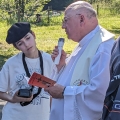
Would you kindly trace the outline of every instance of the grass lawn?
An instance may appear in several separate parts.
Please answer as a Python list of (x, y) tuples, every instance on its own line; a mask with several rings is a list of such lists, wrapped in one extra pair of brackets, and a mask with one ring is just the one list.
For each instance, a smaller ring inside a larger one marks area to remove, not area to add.
[[(53, 50), (54, 46), (58, 44), (57, 43), (59, 37), (63, 37), (65, 38), (65, 42), (64, 49), (67, 53), (71, 53), (76, 44), (76, 43), (70, 40), (68, 40), (66, 35), (63, 29), (61, 29), (61, 25), (51, 26), (37, 26), (32, 24), (32, 30), (35, 32), (36, 36), (36, 40), (38, 48), (49, 53)], [(0, 22), (0, 29), (1, 33), (0, 38), (0, 67), (2, 66), (7, 59), (19, 51), (15, 49), (12, 45), (8, 45), (5, 40), (7, 32), (6, 34), (6, 32), (10, 26), (5, 23), (7, 22)], [(107, 17), (102, 17), (98, 18), (101, 25), (102, 26), (111, 32), (115, 34), (115, 38), (117, 38), (119, 36), (120, 32), (120, 18), (119, 16), (115, 16), (111, 17), (109, 16)]]

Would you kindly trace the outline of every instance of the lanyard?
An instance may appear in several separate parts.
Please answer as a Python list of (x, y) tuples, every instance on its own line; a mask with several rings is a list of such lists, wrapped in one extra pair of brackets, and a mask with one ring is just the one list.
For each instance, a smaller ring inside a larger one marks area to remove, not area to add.
[[(30, 77), (31, 75), (30, 74), (25, 60), (25, 55), (23, 52), (22, 57), (23, 64), (27, 77), (31, 78)], [(34, 98), (38, 96), (40, 93), (42, 89), (42, 87), (41, 89), (39, 86), (38, 91), (37, 93), (33, 95), (33, 99), (32, 100), (28, 102), (20, 102), (21, 106), (25, 106), (31, 103)], [(40, 51), (38, 49), (39, 58), (41, 71), (42, 76), (44, 74), (43, 71), (44, 73), (43, 66), (43, 59)], [(34, 87), (33, 85), (32, 88), (30, 90), (32, 91)]]

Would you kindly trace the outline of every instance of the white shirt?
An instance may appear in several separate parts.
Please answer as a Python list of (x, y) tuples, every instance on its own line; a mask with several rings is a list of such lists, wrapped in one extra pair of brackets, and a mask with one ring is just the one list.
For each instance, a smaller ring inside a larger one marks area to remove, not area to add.
[[(34, 99), (33, 100), (29, 105), (25, 106), (21, 106), (20, 103), (13, 103), (7, 102), (2, 111), (2, 120), (47, 120), (49, 119), (50, 107), (50, 96), (45, 93), (43, 89), (42, 90), (38, 96)], [(10, 95), (13, 96), (15, 92), (21, 88), (28, 88), (29, 90), (30, 85), (28, 85), (26, 78), (26, 72), (25, 72), (22, 60), (22, 53), (20, 53), (8, 59), (6, 63), (4, 65), (0, 73), (0, 91), (5, 92), (6, 92)], [(44, 76), (49, 77), (51, 76), (51, 72), (53, 71), (53, 68), (56, 68), (52, 60), (50, 55), (44, 52), (42, 54), (43, 59), (44, 75)], [(41, 73), (39, 58), (32, 59), (30, 58), (25, 58), (28, 68), (30, 74), (32, 75), (33, 72)], [(38, 91), (38, 87), (34, 87), (33, 92), (33, 94), (37, 92)]]
[[(101, 117), (103, 104), (104, 99), (107, 88), (109, 83), (110, 77), (109, 68), (109, 64), (111, 55), (111, 51), (114, 41), (113, 39), (101, 43), (93, 59), (89, 68), (90, 85), (84, 86), (70, 86), (71, 77), (73, 73), (75, 65), (76, 64), (78, 59), (82, 54), (86, 48), (88, 44), (92, 38), (100, 28), (98, 25), (97, 27), (82, 39), (79, 44), (80, 44), (80, 47), (78, 47), (75, 53), (71, 56), (67, 65), (62, 72), (57, 81), (57, 83), (63, 85), (63, 86), (67, 86), (64, 92), (64, 99), (53, 99), (52, 102), (51, 113), (50, 120), (97, 120)], [(66, 108), (67, 106), (69, 110), (70, 108), (70, 113), (66, 113)], [(73, 112), (77, 111), (74, 109), (78, 109), (78, 113), (74, 113), (74, 117), (73, 115)], [(82, 107), (83, 103), (86, 107)]]

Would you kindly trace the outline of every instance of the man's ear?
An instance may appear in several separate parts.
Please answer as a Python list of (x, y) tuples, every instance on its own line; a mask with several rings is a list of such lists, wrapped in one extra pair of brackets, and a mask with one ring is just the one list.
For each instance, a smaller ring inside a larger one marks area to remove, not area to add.
[(84, 21), (84, 16), (82, 15), (80, 15), (80, 23)]
[(83, 18), (81, 17), (80, 23), (83, 22)]

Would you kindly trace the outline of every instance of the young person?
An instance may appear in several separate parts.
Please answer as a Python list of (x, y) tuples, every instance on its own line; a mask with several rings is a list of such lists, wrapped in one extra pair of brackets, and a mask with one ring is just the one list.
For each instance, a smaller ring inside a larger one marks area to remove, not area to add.
[[(45, 93), (43, 89), (36, 87), (31, 86), (28, 84), (27, 77), (29, 77), (35, 72), (42, 74), (47, 77), (50, 77), (50, 75), (53, 69), (56, 68), (52, 60), (50, 55), (42, 51), (37, 49), (35, 39), (36, 38), (34, 33), (31, 29), (30, 23), (26, 22), (19, 22), (14, 24), (9, 28), (9, 29), (7, 33), (6, 42), (9, 44), (13, 44), (14, 47), (21, 51), (21, 52), (8, 59), (5, 64), (4, 64), (0, 73), (0, 99), (8, 101), (6, 105), (3, 107), (2, 114), (2, 120), (47, 120), (49, 119), (50, 105), (50, 96), (46, 94)], [(32, 95), (28, 98), (23, 97), (19, 97), (18, 94), (19, 89), (26, 89), (30, 91), (32, 91)]]

